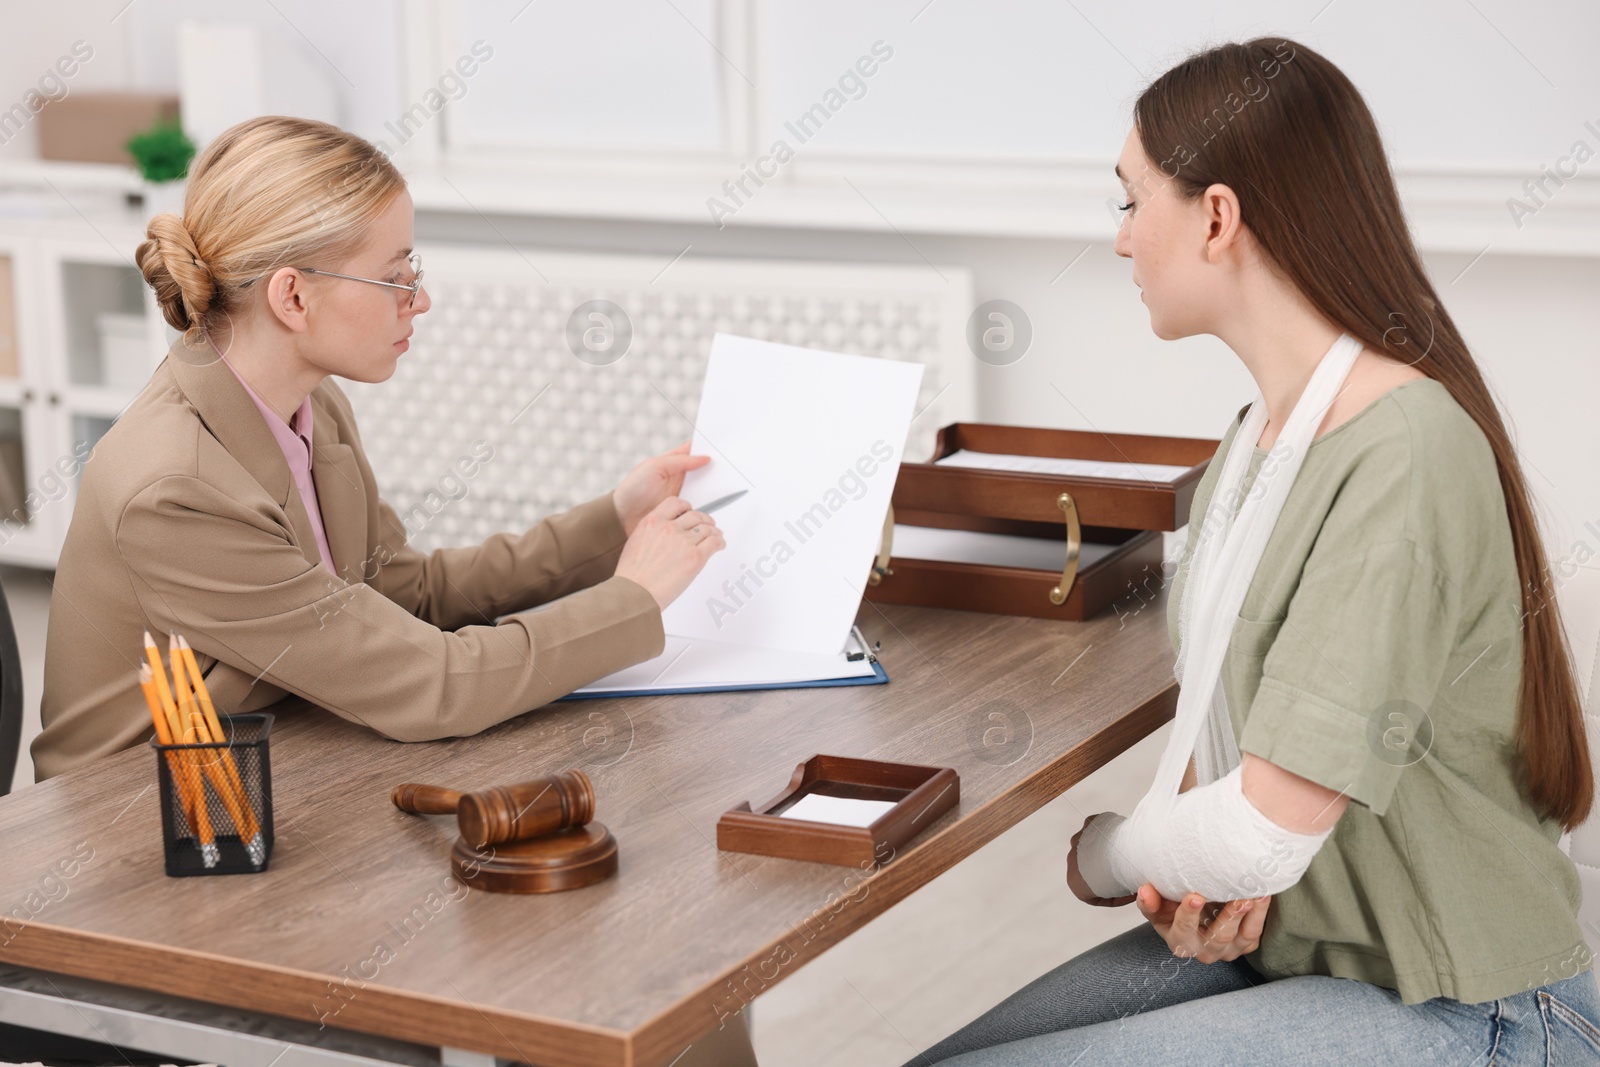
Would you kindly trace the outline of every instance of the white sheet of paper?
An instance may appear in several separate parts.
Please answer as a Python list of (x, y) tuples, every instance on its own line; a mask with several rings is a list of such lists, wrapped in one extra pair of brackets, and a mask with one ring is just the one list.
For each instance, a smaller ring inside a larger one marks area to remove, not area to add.
[(938, 465), (1085, 477), (1110, 478), (1170, 483), (1193, 468), (1184, 466), (1143, 463), (1097, 461), (1078, 459), (983, 453), (963, 449), (937, 461)]
[[(1025, 568), (1061, 572), (1065, 563), (1066, 543), (1025, 536), (904, 525), (897, 523), (894, 528), (892, 555), (899, 558)], [(1079, 568), (1088, 568), (1118, 546), (1096, 542), (1085, 542), (1080, 545)]]
[(811, 793), (807, 794), (781, 813), (780, 817), (802, 819), (811, 821), (856, 827), (866, 827), (895, 806), (893, 802), (840, 798)]
[(839, 354), (719, 334), (713, 340), (691, 451), (711, 455), (711, 463), (687, 474), (681, 496), (699, 505), (744, 488), (749, 493), (713, 514), (728, 543), (662, 615), (667, 634), (765, 648), (835, 656), (856, 615), (881, 533), (924, 369), (921, 364)]
[[(873, 664), (865, 658), (850, 662), (843, 651), (827, 655), (760, 648), (667, 635), (663, 654), (602, 678), (575, 691), (579, 693), (786, 683), (870, 676), (874, 674)], [(849, 645), (851, 651), (859, 651), (852, 635)]]

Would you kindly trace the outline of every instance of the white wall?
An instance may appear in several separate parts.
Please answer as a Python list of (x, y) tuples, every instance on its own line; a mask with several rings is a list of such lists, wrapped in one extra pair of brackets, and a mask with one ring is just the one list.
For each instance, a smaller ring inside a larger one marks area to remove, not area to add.
[[(497, 59), (462, 108), (477, 136), (498, 125), (506, 142), (569, 144), (585, 135), (549, 123), (543, 114), (557, 95), (567, 114), (586, 114), (594, 126), (657, 112), (659, 127), (697, 115), (700, 138), (711, 116), (702, 99), (707, 76), (754, 83), (758, 90), (756, 146), (764, 148), (879, 40), (894, 51), (864, 95), (845, 106), (807, 149), (850, 154), (909, 153), (937, 158), (1084, 159), (1115, 155), (1125, 131), (1128, 108), (1143, 85), (1192, 50), (1217, 41), (1283, 33), (1333, 58), (1369, 98), (1401, 165), (1534, 164), (1567, 147), (1600, 96), (1600, 70), (1590, 54), (1600, 35), (1600, 6), (1578, 2), (1518, 4), (1508, 0), (1415, 0), (1386, 4), (1320, 0), (1268, 3), (1258, 0), (1149, 0), (1136, 4), (1101, 1), (987, 0), (983, 3), (913, 0), (753, 0), (747, 50), (718, 34), (707, 0), (665, 6), (657, 0), (539, 0), (479, 0), (439, 19), (441, 51), (452, 57), (480, 38), (496, 49)], [(677, 141), (696, 143), (687, 129)]]
[[(1221, 40), (1280, 32), (1326, 53), (1354, 80), (1374, 109), (1399, 166), (1537, 168), (1565, 153), (1590, 119), (1600, 123), (1600, 69), (1590, 54), (1600, 35), (1600, 5), (1564, 0), (1526, 5), (1507, 0), (1419, 0), (1383, 5), (1303, 0), (1290, 4), (1227, 0), (1199, 7), (1184, 0), (1154, 0), (1133, 6), (1102, 0), (1067, 6), (1032, 0), (1000, 0), (980, 5), (915, 0), (752, 0), (749, 54), (741, 59), (761, 80), (759, 145), (781, 129), (781, 119), (813, 104), (845, 68), (880, 37), (895, 49), (895, 59), (871, 80), (870, 92), (832, 120), (811, 148), (848, 155), (888, 150), (947, 158), (1107, 159), (1119, 149), (1132, 99), (1147, 81), (1191, 50)], [(328, 78), (337, 95), (341, 124), (374, 139), (402, 109), (404, 0), (288, 0), (220, 5), (206, 0), (75, 0), (68, 4), (12, 5), (0, 43), (0, 107), (16, 102), (77, 39), (92, 45), (96, 55), (70, 82), (76, 88), (177, 89), (176, 26), (183, 19), (256, 25), (292, 44)], [(519, 95), (521, 82), (564, 97), (568, 107), (642, 108), (663, 93), (663, 68), (636, 63), (597, 67), (613, 51), (636, 45), (627, 12), (656, 8), (655, 0), (609, 0), (604, 34), (591, 25), (590, 5), (568, 0), (411, 0), (413, 7), (436, 12), (450, 57), (480, 36), (499, 52), (478, 96)], [(739, 79), (706, 39), (722, 41), (703, 2), (683, 5), (678, 26), (648, 24), (647, 44), (692, 54), (726, 81)], [(572, 34), (561, 86), (540, 82), (538, 70), (553, 64), (547, 35)], [(29, 133), (0, 148), (0, 161), (31, 157), (36, 142)], [(517, 126), (519, 109), (475, 98), (491, 120)]]
[(1083, 158), (1120, 150), (1131, 102), (1146, 83), (1192, 50), (1211, 44), (1273, 33), (1286, 35), (1330, 56), (1367, 95), (1402, 165), (1519, 162), (1544, 159), (1551, 144), (1565, 146), (1600, 95), (1600, 71), (1590, 53), (1600, 34), (1600, 6), (1576, 2), (1521, 5), (1503, 0), (1414, 0), (1385, 4), (1319, 0), (1267, 3), (1251, 0), (1042, 3), (1035, 0), (952, 3), (905, 0), (864, 4), (854, 0), (763, 0), (759, 22), (767, 27), (781, 82), (772, 104), (776, 117), (807, 107), (866, 43), (881, 37), (896, 48), (895, 61), (865, 99), (829, 124), (825, 136), (847, 151), (877, 151), (886, 142), (943, 157), (976, 153)]

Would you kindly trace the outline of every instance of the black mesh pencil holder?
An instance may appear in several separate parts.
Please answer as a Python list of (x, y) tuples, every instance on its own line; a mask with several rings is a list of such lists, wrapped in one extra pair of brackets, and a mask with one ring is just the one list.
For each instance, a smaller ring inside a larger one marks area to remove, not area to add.
[(156, 750), (166, 871), (169, 876), (185, 876), (260, 872), (266, 869), (274, 840), (268, 739), (274, 716), (267, 712), (218, 717), (228, 741), (208, 744), (150, 744)]

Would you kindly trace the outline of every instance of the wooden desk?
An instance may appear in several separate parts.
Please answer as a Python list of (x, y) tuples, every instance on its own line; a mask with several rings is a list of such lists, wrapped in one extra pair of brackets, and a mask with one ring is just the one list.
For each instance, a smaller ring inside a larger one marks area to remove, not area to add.
[[(890, 685), (563, 702), (471, 738), (409, 746), (388, 741), (315, 708), (282, 708), (271, 740), (277, 845), (266, 874), (182, 879), (164, 877), (153, 753), (139, 748), (0, 800), (0, 961), (436, 1046), (452, 1046), (551, 1066), (664, 1064), (732, 1012), (1061, 793), (1171, 717), (1177, 698), (1162, 594), (1127, 599), (1089, 623), (1064, 623), (864, 603), (858, 620), (869, 638), (880, 642)], [(389, 788), (407, 780), (468, 787), (514, 780), (581, 765), (596, 784), (598, 816), (620, 841), (620, 874), (597, 887), (546, 896), (498, 896), (464, 888), (448, 875), (454, 820), (403, 815), (389, 805)], [(732, 805), (778, 793), (799, 761), (819, 752), (957, 768), (962, 802), (876, 872), (722, 852), (714, 847), (716, 819)], [(86, 846), (94, 857), (56, 891), (39, 892), (54, 865)]]

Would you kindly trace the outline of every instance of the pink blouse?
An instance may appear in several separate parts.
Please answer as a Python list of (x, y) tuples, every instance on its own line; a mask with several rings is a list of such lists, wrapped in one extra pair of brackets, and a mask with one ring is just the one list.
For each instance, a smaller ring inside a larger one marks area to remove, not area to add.
[(329, 571), (335, 573), (333, 563), (312, 475), (312, 444), (313, 418), (311, 401), (308, 394), (288, 424), (266, 404), (224, 356), (222, 361), (228, 365), (259, 411), (282, 451), (310, 520), (322, 561)]

